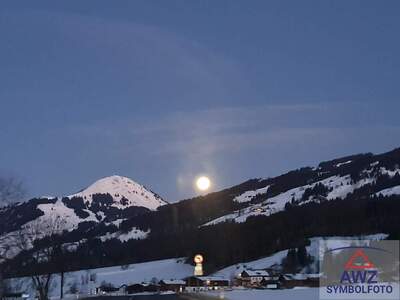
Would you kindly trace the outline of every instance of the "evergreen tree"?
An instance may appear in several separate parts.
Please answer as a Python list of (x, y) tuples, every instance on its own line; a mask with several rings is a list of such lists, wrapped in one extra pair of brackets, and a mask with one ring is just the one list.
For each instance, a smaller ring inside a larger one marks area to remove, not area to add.
[(309, 257), (305, 246), (304, 245), (297, 248), (297, 259), (300, 266), (303, 267), (307, 265), (309, 261)]
[(299, 265), (298, 260), (297, 253), (295, 248), (291, 248), (293, 249), (289, 249), (283, 265), (285, 272), (292, 273), (298, 272), (297, 271)]

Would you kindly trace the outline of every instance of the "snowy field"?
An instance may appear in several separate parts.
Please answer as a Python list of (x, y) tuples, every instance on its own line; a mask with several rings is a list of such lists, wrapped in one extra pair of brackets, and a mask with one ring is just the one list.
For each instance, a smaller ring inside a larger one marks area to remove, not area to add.
[[(193, 266), (185, 263), (185, 258), (179, 258), (177, 259), (168, 259), (128, 265), (94, 269), (84, 270), (74, 272), (66, 273), (65, 280), (64, 291), (66, 295), (70, 294), (71, 288), (76, 288), (79, 294), (90, 294), (94, 293), (96, 287), (100, 286), (104, 282), (109, 283), (117, 287), (123, 284), (129, 284), (145, 282), (149, 282), (153, 280), (170, 279), (181, 279), (189, 276), (193, 274)], [(34, 292), (31, 282), (31, 278), (26, 277), (24, 278), (16, 278), (8, 280), (8, 284), (16, 291), (25, 291), (32, 296)], [(56, 298), (60, 292), (60, 276), (56, 275), (51, 283), (50, 296)]]
[[(64, 294), (69, 295), (74, 288), (81, 295), (93, 294), (96, 287), (98, 287), (103, 283), (108, 283), (118, 287), (124, 284), (129, 284), (154, 281), (158, 281), (162, 279), (181, 279), (193, 275), (193, 265), (185, 263), (185, 258), (175, 258), (121, 266), (117, 266), (85, 270), (67, 273), (65, 277)], [(278, 291), (266, 290), (236, 290), (227, 292), (224, 294), (213, 294), (216, 296), (234, 300), (239, 299), (260, 299), (256, 297), (265, 297), (262, 299), (315, 299), (318, 295), (318, 289), (296, 289), (292, 290), (282, 290)], [(307, 247), (307, 251), (314, 259), (313, 264), (307, 269), (312, 273), (318, 273), (319, 242), (323, 241), (326, 246), (333, 247), (339, 247), (348, 246), (356, 240), (381, 240), (386, 238), (387, 234), (382, 233), (373, 235), (345, 237), (342, 236), (321, 238), (321, 237), (310, 238), (311, 244)], [(282, 250), (270, 256), (247, 262), (232, 265), (218, 271), (212, 275), (225, 277), (229, 279), (246, 269), (263, 269), (268, 268), (274, 265), (280, 265), (288, 250)], [(14, 291), (23, 291), (31, 295), (34, 294), (30, 278), (15, 278), (8, 281)], [(57, 274), (51, 284), (50, 295), (53, 298), (57, 298), (60, 293), (60, 278)]]
[(231, 278), (242, 272), (243, 270), (248, 269), (263, 269), (268, 268), (276, 264), (280, 264), (282, 261), (282, 259), (286, 257), (288, 250), (285, 250), (278, 252), (271, 256), (252, 261), (244, 263), (235, 264), (225, 268), (213, 274), (213, 275), (217, 276), (221, 276), (227, 278)]
[[(311, 273), (318, 273), (318, 265), (320, 256), (319, 249), (319, 243), (322, 241), (327, 247), (331, 248), (344, 247), (349, 246), (356, 240), (384, 240), (389, 235), (382, 233), (378, 234), (361, 236), (355, 236), (347, 237), (343, 236), (321, 237), (310, 238), (310, 245), (306, 247), (308, 254), (313, 258), (313, 262), (308, 269)], [(227, 278), (231, 278), (246, 269), (264, 269), (269, 268), (275, 265), (280, 265), (283, 259), (286, 257), (288, 250), (282, 250), (270, 256), (247, 262), (232, 265), (220, 270), (212, 275), (221, 276)]]

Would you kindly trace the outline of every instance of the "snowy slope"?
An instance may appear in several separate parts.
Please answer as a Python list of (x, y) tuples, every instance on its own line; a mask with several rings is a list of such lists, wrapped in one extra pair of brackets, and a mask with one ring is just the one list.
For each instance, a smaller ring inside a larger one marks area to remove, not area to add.
[(248, 202), (252, 200), (255, 196), (267, 193), (269, 186), (266, 186), (266, 187), (252, 191), (248, 191), (240, 195), (235, 197), (233, 200), (239, 203)]
[[(56, 200), (49, 203), (41, 204), (37, 205), (37, 209), (41, 210), (44, 214), (37, 221), (41, 222), (58, 217), (63, 220), (64, 228), (69, 231), (75, 229), (83, 221), (91, 221), (98, 222), (105, 218), (104, 211), (92, 211), (91, 206), (93, 203), (93, 195), (109, 194), (113, 200), (110, 206), (119, 209), (124, 209), (128, 207), (142, 207), (151, 210), (155, 210), (160, 206), (168, 204), (156, 194), (148, 190), (143, 186), (126, 177), (114, 175), (100, 179), (81, 192), (71, 195), (64, 199), (58, 198), (49, 198)], [(83, 211), (89, 216), (81, 217), (77, 215), (73, 208), (69, 208), (70, 204), (75, 201), (77, 197), (81, 197), (87, 207)], [(118, 226), (123, 220), (116, 220), (112, 222)], [(69, 198), (70, 203), (65, 201)], [(105, 204), (100, 205), (105, 207)]]
[[(311, 202), (318, 203), (322, 201), (327, 201), (337, 199), (345, 199), (347, 195), (351, 194), (356, 190), (368, 184), (374, 184), (378, 175), (385, 175), (391, 178), (400, 174), (400, 169), (389, 170), (383, 167), (378, 168), (373, 175), (374, 167), (380, 162), (371, 163), (369, 167), (361, 172), (362, 177), (356, 182), (353, 181), (350, 175), (336, 175), (305, 185), (290, 189), (272, 197), (266, 196), (270, 188), (270, 183), (264, 187), (254, 190), (247, 191), (233, 198), (233, 202), (249, 205), (233, 212), (210, 221), (201, 226), (213, 225), (224, 222), (231, 221), (238, 223), (245, 222), (249, 216), (268, 216), (284, 210), (287, 204), (294, 203), (297, 205), (303, 205)], [(327, 195), (323, 196), (311, 196), (307, 199), (303, 199), (304, 192), (314, 188), (318, 185), (323, 185), (328, 191)], [(400, 186), (397, 186), (383, 190), (378, 193), (384, 196), (400, 194)], [(259, 203), (251, 203), (254, 198), (263, 194), (265, 200)], [(335, 165), (336, 168), (350, 165), (352, 161), (347, 161)]]
[[(276, 196), (269, 198), (261, 203), (250, 206), (241, 210), (206, 223), (205, 225), (213, 225), (230, 220), (240, 223), (246, 221), (248, 217), (252, 216), (263, 215), (267, 216), (284, 210), (286, 204), (294, 199), (295, 201), (300, 200), (307, 188), (311, 188), (320, 183), (328, 187), (333, 188), (333, 191), (328, 194), (327, 199), (341, 198), (345, 196), (356, 188), (356, 186), (350, 184), (350, 177), (348, 176), (341, 177), (337, 176), (333, 176), (326, 179), (308, 185), (295, 188), (289, 190)], [(254, 196), (261, 194), (265, 194), (268, 190), (268, 185), (267, 187), (254, 191), (246, 192), (238, 197), (240, 199), (244, 198), (248, 201), (251, 201)], [(358, 187), (369, 182), (366, 180), (357, 185)], [(252, 194), (252, 198), (248, 196)]]
[[(115, 238), (123, 242), (133, 239), (145, 239), (151, 231), (143, 231), (134, 227), (127, 231), (115, 231), (115, 226), (118, 228), (125, 218), (121, 217), (125, 210), (126, 212), (124, 216), (131, 216), (135, 213), (142, 213), (148, 210), (154, 211), (160, 206), (168, 204), (156, 194), (130, 179), (125, 177), (115, 175), (98, 180), (87, 188), (78, 193), (62, 198), (50, 197), (35, 199), (14, 206), (9, 210), (14, 210), (17, 219), (32, 214), (33, 209), (38, 217), (34, 218), (29, 218), (17, 228), (13, 227), (13, 230), (4, 230), (0, 237), (0, 249), (4, 248), (2, 243), (12, 244), (12, 242), (19, 233), (32, 231), (32, 228), (40, 227), (36, 235), (35, 239), (40, 239), (57, 232), (54, 232), (51, 228), (57, 223), (60, 232), (65, 230), (70, 232), (79, 228), (79, 225), (84, 222), (100, 223), (104, 222), (105, 226), (114, 225), (114, 229), (98, 237), (103, 241)], [(17, 246), (12, 249), (7, 251), (7, 257), (13, 257), (20, 251)], [(108, 196), (105, 201), (101, 197), (105, 195)], [(140, 209), (138, 212), (131, 209)]]
[[(160, 206), (167, 204), (164, 200), (154, 193), (145, 188), (145, 187), (126, 177), (114, 175), (115, 176), (106, 177), (99, 180), (94, 183), (87, 188), (80, 192), (69, 196), (69, 198), (76, 197), (81, 197), (90, 203), (93, 199), (93, 194), (109, 194), (114, 198), (115, 202), (112, 206), (120, 208), (126, 207), (126, 205), (130, 206), (145, 207), (151, 210), (155, 210)], [(127, 201), (125, 205), (120, 202), (124, 197)]]
[(150, 232), (150, 230), (146, 231), (143, 231), (135, 227), (133, 227), (130, 232), (126, 233), (123, 233), (119, 231), (111, 233), (107, 232), (106, 234), (99, 237), (103, 242), (107, 240), (114, 239), (118, 239), (122, 242), (125, 242), (132, 239), (143, 239), (147, 238), (147, 237)]
[[(314, 272), (316, 272), (318, 268), (319, 250), (319, 244), (322, 243), (330, 248), (344, 247), (349, 246), (357, 240), (383, 240), (389, 236), (386, 234), (381, 233), (379, 234), (360, 236), (343, 236), (321, 237), (315, 237), (310, 239), (310, 245), (306, 247), (307, 253), (313, 257), (313, 262), (309, 269)], [(227, 278), (231, 278), (242, 272), (244, 270), (257, 270), (270, 268), (274, 266), (280, 266), (283, 259), (287, 256), (288, 249), (277, 252), (270, 256), (256, 260), (232, 265), (220, 270), (212, 275), (221, 276)]]
[(396, 186), (394, 187), (388, 188), (381, 191), (376, 194), (386, 196), (396, 195), (400, 195), (400, 186)]
[(213, 275), (217, 276), (221, 276), (227, 278), (231, 278), (237, 275), (243, 271), (247, 269), (252, 270), (256, 270), (269, 268), (274, 265), (280, 265), (283, 259), (286, 257), (288, 250), (282, 250), (270, 256), (256, 260), (233, 265), (220, 270), (213, 274)]
[[(73, 209), (69, 208), (63, 203), (61, 199), (57, 199), (55, 203), (41, 204), (36, 207), (45, 214), (33, 222), (43, 223), (44, 224), (49, 220), (56, 218), (60, 218), (62, 220), (64, 229), (69, 231), (76, 228), (82, 220), (79, 216), (76, 215)], [(89, 210), (85, 210), (90, 216), (84, 219), (87, 221), (98, 221), (95, 216), (96, 215)]]

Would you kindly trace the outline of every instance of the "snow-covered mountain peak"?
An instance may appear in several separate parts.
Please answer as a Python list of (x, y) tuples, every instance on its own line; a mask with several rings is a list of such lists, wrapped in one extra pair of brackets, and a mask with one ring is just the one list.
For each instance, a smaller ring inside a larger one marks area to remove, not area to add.
[(88, 187), (80, 192), (69, 196), (70, 198), (75, 197), (82, 197), (86, 201), (92, 202), (94, 194), (109, 194), (113, 197), (115, 204), (114, 206), (132, 206), (145, 207), (151, 210), (155, 210), (160, 206), (167, 204), (163, 199), (142, 185), (124, 176), (113, 175), (108, 177), (102, 178), (98, 180)]

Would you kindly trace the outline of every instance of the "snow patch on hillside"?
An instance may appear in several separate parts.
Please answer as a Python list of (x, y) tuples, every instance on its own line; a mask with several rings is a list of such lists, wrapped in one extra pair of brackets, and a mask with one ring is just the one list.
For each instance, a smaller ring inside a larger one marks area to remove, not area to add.
[(266, 187), (252, 191), (247, 191), (244, 193), (234, 198), (233, 201), (240, 203), (248, 202), (252, 200), (254, 197), (258, 195), (267, 193), (269, 186), (266, 186)]
[(102, 236), (100, 236), (100, 238), (103, 242), (107, 240), (116, 238), (120, 240), (121, 242), (125, 242), (132, 239), (137, 239), (135, 240), (142, 239), (146, 239), (150, 232), (150, 230), (146, 231), (143, 231), (134, 227), (132, 230), (126, 233), (116, 232), (112, 233), (108, 233)]
[(238, 275), (238, 274), (247, 269), (252, 270), (257, 270), (269, 268), (274, 265), (278, 265), (281, 264), (282, 260), (286, 257), (288, 250), (284, 250), (276, 253), (270, 256), (266, 257), (256, 260), (244, 263), (241, 263), (230, 266), (216, 272), (212, 275), (218, 276), (222, 276), (226, 278), (231, 278)]
[(383, 174), (385, 174), (389, 176), (389, 177), (393, 177), (397, 174), (400, 174), (400, 169), (390, 170), (389, 170), (385, 168), (381, 167), (380, 169), (380, 173)]
[(25, 251), (33, 247), (33, 241), (42, 239), (52, 234), (60, 234), (63, 230), (71, 231), (77, 228), (80, 222), (85, 221), (93, 221), (98, 222), (95, 216), (91, 211), (86, 210), (89, 214), (89, 216), (83, 220), (75, 214), (74, 210), (69, 208), (63, 203), (61, 199), (57, 199), (56, 203), (50, 203), (40, 204), (36, 207), (43, 212), (43, 215), (34, 220), (28, 222), (21, 226), (20, 230), (9, 232), (1, 236), (1, 242), (9, 245), (9, 251), (7, 251), (7, 257), (11, 258), (17, 255), (21, 250), (20, 244), (21, 242), (21, 236), (26, 236), (24, 245)]
[(378, 193), (375, 194), (384, 196), (399, 195), (400, 193), (400, 186), (397, 186), (389, 188), (379, 191)]
[(120, 218), (122, 219), (118, 219), (114, 221), (104, 223), (108, 225), (112, 224), (118, 227), (119, 227), (122, 222), (128, 219), (124, 218)]
[(337, 167), (343, 166), (344, 165), (349, 164), (353, 161), (351, 160), (347, 160), (349, 161), (342, 162), (335, 165)]
[[(84, 220), (76, 215), (73, 209), (69, 208), (65, 205), (61, 199), (56, 199), (58, 200), (54, 203), (39, 204), (37, 207), (39, 209), (45, 214), (37, 219), (33, 221), (26, 224), (25, 227), (30, 227), (32, 222), (46, 224), (47, 220), (58, 218), (62, 221), (63, 229), (70, 231), (78, 227), (79, 223)], [(89, 215), (89, 217), (85, 218), (84, 221), (93, 221), (97, 222), (95, 214), (89, 210), (85, 210)]]
[[(284, 210), (287, 203), (293, 201), (299, 201), (302, 197), (306, 189), (315, 187), (317, 184), (321, 184), (333, 191), (328, 193), (326, 200), (332, 200), (338, 198), (343, 199), (350, 193), (362, 186), (373, 182), (374, 178), (368, 178), (362, 179), (355, 184), (352, 184), (350, 175), (341, 176), (335, 175), (308, 185), (297, 187), (267, 199), (261, 203), (255, 204), (205, 223), (201, 226), (207, 226), (229, 221), (233, 221), (238, 223), (245, 222), (249, 216), (268, 216)], [(240, 195), (239, 202), (248, 202), (252, 200), (254, 196), (267, 192), (269, 185), (267, 187), (253, 191), (248, 191)], [(303, 205), (310, 202), (311, 200), (300, 203), (299, 205)]]

